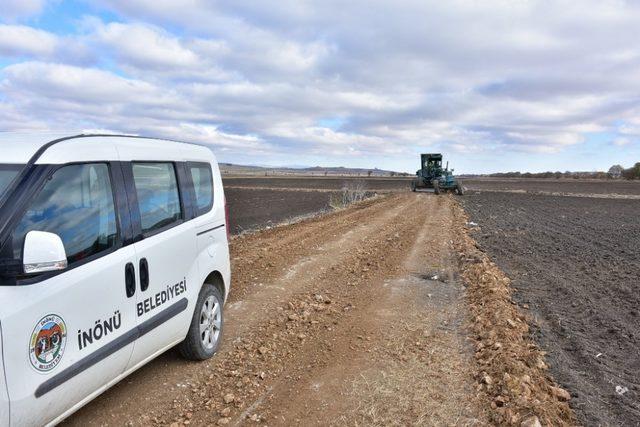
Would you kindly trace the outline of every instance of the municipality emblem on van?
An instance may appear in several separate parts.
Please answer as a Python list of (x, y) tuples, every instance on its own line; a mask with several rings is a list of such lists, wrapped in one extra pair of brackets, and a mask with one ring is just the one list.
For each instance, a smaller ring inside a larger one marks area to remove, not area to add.
[(37, 324), (34, 329), (31, 336), (29, 350), (30, 361), (33, 367), (40, 372), (49, 372), (57, 366), (62, 358), (65, 348), (67, 336), (67, 329), (64, 321), (60, 316), (53, 314), (49, 314), (41, 319)]

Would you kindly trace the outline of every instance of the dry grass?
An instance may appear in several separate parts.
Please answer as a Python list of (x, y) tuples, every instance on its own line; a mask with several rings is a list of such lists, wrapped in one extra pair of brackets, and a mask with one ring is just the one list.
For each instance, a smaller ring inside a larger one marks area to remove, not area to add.
[[(483, 425), (482, 422), (469, 416), (474, 412), (474, 404), (466, 400), (465, 396), (450, 388), (452, 378), (460, 374), (453, 366), (449, 366), (445, 357), (434, 352), (428, 358), (426, 362), (424, 357), (413, 355), (402, 361), (390, 359), (383, 365), (373, 366), (353, 381), (350, 394), (357, 396), (359, 402), (354, 412), (339, 419), (336, 425), (383, 426), (427, 425), (433, 426), (452, 425), (465, 426)], [(425, 363), (442, 369), (425, 369)]]
[(330, 206), (335, 210), (342, 209), (352, 204), (359, 202), (370, 196), (370, 194), (366, 188), (366, 182), (362, 180), (346, 181), (341, 191), (342, 192), (331, 194), (329, 202)]

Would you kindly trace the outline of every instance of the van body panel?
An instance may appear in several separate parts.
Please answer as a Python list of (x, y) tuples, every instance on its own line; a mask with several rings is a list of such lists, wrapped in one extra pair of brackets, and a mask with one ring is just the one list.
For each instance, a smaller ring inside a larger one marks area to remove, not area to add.
[(0, 132), (0, 152), (2, 152), (1, 163), (9, 163), (26, 164), (36, 153), (39, 149), (49, 142), (61, 138), (69, 136), (68, 134), (46, 133), (25, 134), (10, 132)]
[[(212, 151), (204, 146), (170, 140), (121, 135), (78, 135), (73, 137), (68, 134), (52, 133), (43, 133), (27, 134), (7, 132), (0, 134), (0, 150), (3, 154), (2, 163), (26, 164), (42, 148), (53, 141), (65, 139), (54, 144), (43, 152), (37, 163), (44, 164), (60, 164), (69, 162), (69, 155), (77, 155), (78, 161), (103, 160), (117, 160), (112, 156), (108, 158), (102, 158), (93, 152), (101, 150), (100, 146), (111, 145), (121, 148), (121, 158), (128, 160), (172, 160), (215, 161)], [(149, 146), (155, 146), (151, 151)]]
[(154, 359), (172, 348), (180, 342), (176, 341), (165, 347), (157, 350), (156, 352), (146, 359), (142, 361), (137, 365), (130, 368), (101, 387), (91, 394), (86, 396), (83, 400), (77, 403), (66, 411), (50, 422), (45, 425), (48, 427), (53, 427), (57, 425), (89, 403), (94, 399), (122, 380)]
[(106, 137), (96, 137), (94, 138), (74, 138), (65, 140), (55, 144), (49, 148), (37, 159), (36, 164), (63, 164), (81, 162), (118, 161), (118, 152), (116, 149), (114, 138)]
[[(135, 259), (134, 247), (129, 246), (79, 267), (36, 284), (19, 286), (0, 286), (0, 301), (11, 301), (2, 315), (4, 365), (11, 404), (11, 416), (13, 425), (42, 425), (53, 419), (73, 404), (80, 401), (126, 369), (133, 347), (132, 343), (103, 358), (99, 362), (67, 379), (56, 387), (37, 397), (36, 393), (39, 388), (68, 369), (72, 369), (90, 356), (136, 327), (135, 300), (127, 298), (125, 291), (124, 266)], [(39, 335), (47, 332), (46, 326), (40, 322), (48, 316), (55, 316), (52, 320), (52, 327), (64, 327), (64, 343), (55, 366), (39, 370), (34, 355)], [(98, 321), (103, 329), (98, 340), (95, 334)], [(110, 321), (112, 330), (105, 333), (104, 321)], [(83, 338), (84, 334), (92, 336), (92, 342)]]
[(227, 237), (225, 210), (225, 196), (221, 176), (217, 162), (211, 163), (214, 189), (214, 196), (213, 205), (211, 211), (193, 220), (196, 228), (196, 233), (198, 245), (198, 259), (199, 269), (201, 274), (200, 278), (201, 284), (212, 271), (218, 271), (224, 280), (225, 292), (224, 298), (226, 299), (229, 291), (231, 278), (230, 264), (224, 264), (220, 265), (216, 260), (221, 259), (229, 259), (229, 249)]
[(186, 298), (188, 303), (185, 309), (166, 321), (160, 326), (137, 339), (131, 359), (128, 366), (132, 367), (156, 352), (158, 348), (162, 348), (171, 343), (186, 336), (200, 288), (195, 231), (191, 222), (186, 222), (168, 230), (142, 240), (134, 245), (139, 265), (142, 259), (147, 260), (149, 275), (149, 287), (144, 291), (136, 292), (137, 307), (136, 320), (139, 325), (166, 309)]
[[(212, 151), (205, 147), (197, 145), (172, 141), (141, 139), (128, 139), (120, 138), (113, 141), (119, 153), (120, 160), (125, 161), (202, 161), (211, 162), (215, 161)], [(157, 148), (150, 149), (154, 144)]]

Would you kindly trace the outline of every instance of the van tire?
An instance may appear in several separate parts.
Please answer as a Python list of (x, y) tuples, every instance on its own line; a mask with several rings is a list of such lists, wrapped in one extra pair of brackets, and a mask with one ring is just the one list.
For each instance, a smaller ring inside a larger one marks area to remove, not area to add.
[[(223, 298), (220, 292), (217, 288), (210, 284), (205, 283), (200, 291), (188, 333), (184, 341), (178, 347), (181, 354), (184, 358), (189, 360), (200, 361), (208, 359), (215, 355), (220, 345), (222, 339), (223, 333), (224, 318), (223, 313)], [(200, 331), (201, 323), (207, 319), (203, 312), (209, 312), (208, 308), (212, 301), (217, 302), (219, 309), (219, 326), (217, 336), (211, 347), (207, 347)], [(207, 304), (207, 308), (203, 311), (204, 304)]]

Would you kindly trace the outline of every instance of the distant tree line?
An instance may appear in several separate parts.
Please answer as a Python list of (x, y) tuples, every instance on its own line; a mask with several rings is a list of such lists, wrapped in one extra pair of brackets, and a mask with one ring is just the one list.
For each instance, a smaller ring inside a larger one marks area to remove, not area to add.
[(608, 173), (599, 171), (595, 172), (574, 172), (568, 171), (564, 172), (556, 171), (557, 172), (548, 171), (546, 172), (535, 173), (525, 172), (526, 173), (518, 172), (494, 173), (489, 175), (490, 177), (505, 178), (552, 178), (559, 179), (563, 178), (580, 179), (604, 179), (609, 178)]
[(573, 172), (569, 171), (563, 172), (558, 171), (554, 172), (550, 171), (546, 172), (536, 173), (524, 172), (526, 173), (518, 172), (495, 173), (487, 175), (490, 177), (503, 178), (529, 178), (582, 179), (640, 179), (640, 161), (633, 166), (633, 167), (626, 169), (619, 165), (615, 165), (610, 168), (608, 172), (601, 171), (587, 172)]
[(621, 173), (621, 177), (627, 179), (631, 180), (632, 179), (640, 179), (640, 162), (638, 162), (632, 167), (627, 169), (623, 169)]

